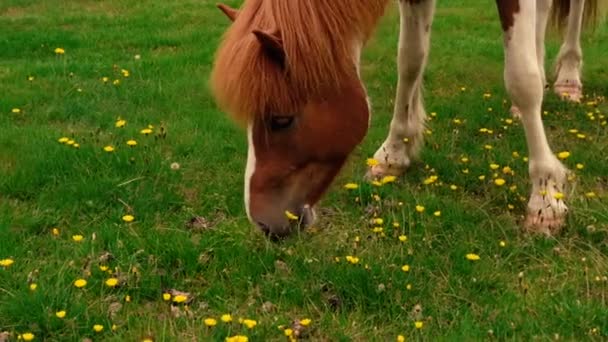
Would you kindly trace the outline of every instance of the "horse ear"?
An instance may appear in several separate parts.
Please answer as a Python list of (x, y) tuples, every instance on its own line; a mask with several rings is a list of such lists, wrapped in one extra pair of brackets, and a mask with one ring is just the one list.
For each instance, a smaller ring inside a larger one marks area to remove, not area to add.
[(233, 23), (235, 21), (239, 13), (239, 11), (226, 5), (222, 3), (218, 3), (217, 6)]
[(269, 32), (258, 30), (254, 30), (253, 33), (258, 40), (267, 56), (283, 68), (285, 67), (286, 56), (284, 50), (282, 41), (280, 31), (276, 30)]

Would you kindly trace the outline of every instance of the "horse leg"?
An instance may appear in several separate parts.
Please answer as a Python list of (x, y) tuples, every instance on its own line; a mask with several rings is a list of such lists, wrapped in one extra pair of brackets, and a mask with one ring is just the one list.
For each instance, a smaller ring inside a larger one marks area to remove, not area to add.
[[(545, 42), (546, 30), (551, 10), (553, 0), (537, 0), (536, 15), (536, 55), (543, 86), (545, 89), (547, 85), (545, 67)], [(521, 118), (521, 114), (516, 105), (512, 105), (511, 110), (512, 115), (517, 118)]]
[(541, 116), (541, 108), (543, 96), (543, 86), (541, 72), (537, 62), (535, 38), (536, 23), (535, 10), (536, 2), (525, 0), (497, 0), (500, 15), (504, 31), (505, 63), (505, 81), (507, 90), (514, 104), (520, 109), (529, 152), (529, 172), (532, 184), (531, 196), (528, 204), (527, 215), (524, 225), (529, 230), (550, 235), (556, 232), (563, 224), (567, 209), (563, 200), (567, 176), (567, 169), (560, 163), (551, 150), (545, 132)]
[(571, 0), (566, 33), (565, 38), (557, 57), (556, 68), (557, 79), (554, 85), (554, 90), (557, 95), (566, 99), (577, 102), (581, 100), (583, 87), (580, 76), (582, 65), (582, 52), (580, 40), (585, 3), (585, 0)]
[(421, 91), (422, 85), (422, 77), (430, 47), (430, 33), (435, 7), (435, 0), (401, 0), (399, 4), (400, 8), (400, 28), (398, 58), (398, 83), (393, 116), (388, 136), (382, 145), (373, 156), (379, 162), (369, 170), (368, 176), (373, 178), (386, 175), (400, 175), (411, 164), (411, 159), (417, 156), (423, 143), (423, 134), (426, 115), (423, 104)]

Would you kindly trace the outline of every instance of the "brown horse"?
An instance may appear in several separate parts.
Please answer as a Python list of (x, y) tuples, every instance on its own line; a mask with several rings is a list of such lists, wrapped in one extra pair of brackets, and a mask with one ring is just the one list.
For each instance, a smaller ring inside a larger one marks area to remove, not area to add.
[[(249, 151), (245, 176), (245, 202), (248, 217), (268, 235), (287, 236), (295, 227), (308, 225), (314, 217), (312, 208), (329, 186), (349, 155), (365, 136), (368, 128), (370, 112), (365, 89), (359, 76), (360, 52), (390, 0), (246, 0), (239, 12), (224, 6), (219, 6), (234, 22), (226, 34), (218, 51), (211, 79), (212, 90), (221, 108), (247, 127)], [(567, 210), (564, 200), (567, 170), (552, 153), (544, 131), (541, 116), (544, 80), (544, 69), (540, 62), (545, 56), (542, 42), (552, 0), (496, 0), (504, 34), (506, 86), (514, 104), (519, 108), (529, 148), (529, 161), (532, 189), (525, 226), (529, 229), (549, 234), (562, 226)], [(436, 0), (400, 0), (401, 18), (398, 64), (399, 79), (393, 119), (387, 139), (375, 154), (378, 163), (369, 170), (371, 176), (401, 175), (420, 150), (425, 117), (421, 96), (422, 76), (429, 50), (430, 34)], [(583, 0), (555, 0), (558, 13), (567, 13), (566, 7)], [(599, 0), (589, 0), (589, 5), (596, 9)]]

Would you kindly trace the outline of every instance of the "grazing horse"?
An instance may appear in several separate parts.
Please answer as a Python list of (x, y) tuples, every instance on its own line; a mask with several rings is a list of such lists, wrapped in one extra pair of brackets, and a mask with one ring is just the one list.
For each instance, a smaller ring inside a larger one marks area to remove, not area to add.
[[(246, 0), (239, 12), (224, 6), (219, 6), (234, 22), (226, 33), (218, 50), (211, 78), (211, 87), (219, 106), (247, 128), (248, 154), (245, 175), (245, 204), (248, 217), (268, 235), (283, 236), (292, 232), (296, 226), (305, 226), (314, 220), (313, 207), (330, 185), (349, 155), (365, 136), (369, 125), (370, 109), (365, 88), (360, 78), (359, 69), (361, 51), (384, 12), (390, 0)], [(533, 231), (551, 234), (563, 224), (567, 209), (563, 199), (567, 178), (567, 170), (551, 151), (540, 116), (544, 85), (543, 40), (552, 0), (496, 0), (504, 36), (506, 88), (513, 102), (519, 109), (529, 149), (529, 170), (532, 186), (525, 227)], [(430, 34), (436, 0), (399, 0), (401, 20), (398, 55), (398, 82), (394, 113), (388, 137), (373, 157), (379, 162), (368, 171), (372, 176), (401, 175), (422, 147), (425, 112), (422, 102), (422, 76), (429, 52)], [(566, 74), (571, 64), (562, 61), (557, 84), (577, 85), (580, 77)], [(564, 13), (563, 7), (585, 0), (555, 0), (555, 5)], [(588, 0), (594, 8), (599, 0)], [(564, 59), (572, 53), (564, 49)], [(574, 65), (577, 74), (580, 63)]]

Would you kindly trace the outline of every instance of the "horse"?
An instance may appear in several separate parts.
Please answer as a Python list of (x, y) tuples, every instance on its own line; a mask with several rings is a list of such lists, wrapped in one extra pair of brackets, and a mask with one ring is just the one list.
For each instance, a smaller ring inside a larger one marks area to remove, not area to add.
[[(249, 219), (267, 235), (275, 237), (286, 236), (314, 222), (314, 206), (326, 191), (351, 153), (367, 133), (371, 112), (366, 90), (360, 76), (361, 51), (383, 15), (390, 0), (317, 0), (295, 1), (273, 0), (246, 0), (238, 11), (223, 5), (219, 7), (233, 22), (225, 34), (217, 50), (210, 79), (210, 87), (219, 107), (246, 128), (248, 145), (244, 192), (245, 208)], [(565, 200), (568, 170), (552, 152), (542, 123), (541, 108), (544, 92), (544, 36), (553, 1), (557, 12), (572, 14), (557, 16), (562, 21), (569, 17), (577, 29), (568, 35), (560, 53), (556, 91), (575, 94), (580, 85), (580, 44), (573, 43), (580, 34), (582, 0), (496, 0), (504, 41), (505, 60), (504, 75), (507, 92), (520, 113), (529, 152), (529, 175), (532, 185), (524, 226), (527, 230), (548, 235), (556, 234), (564, 224), (568, 209)], [(398, 80), (394, 111), (387, 138), (374, 155), (376, 162), (367, 172), (371, 177), (398, 176), (405, 172), (422, 147), (425, 116), (421, 93), (423, 72), (427, 61), (436, 0), (399, 0), (400, 28), (397, 63)], [(596, 10), (604, 0), (587, 0), (587, 5)]]

